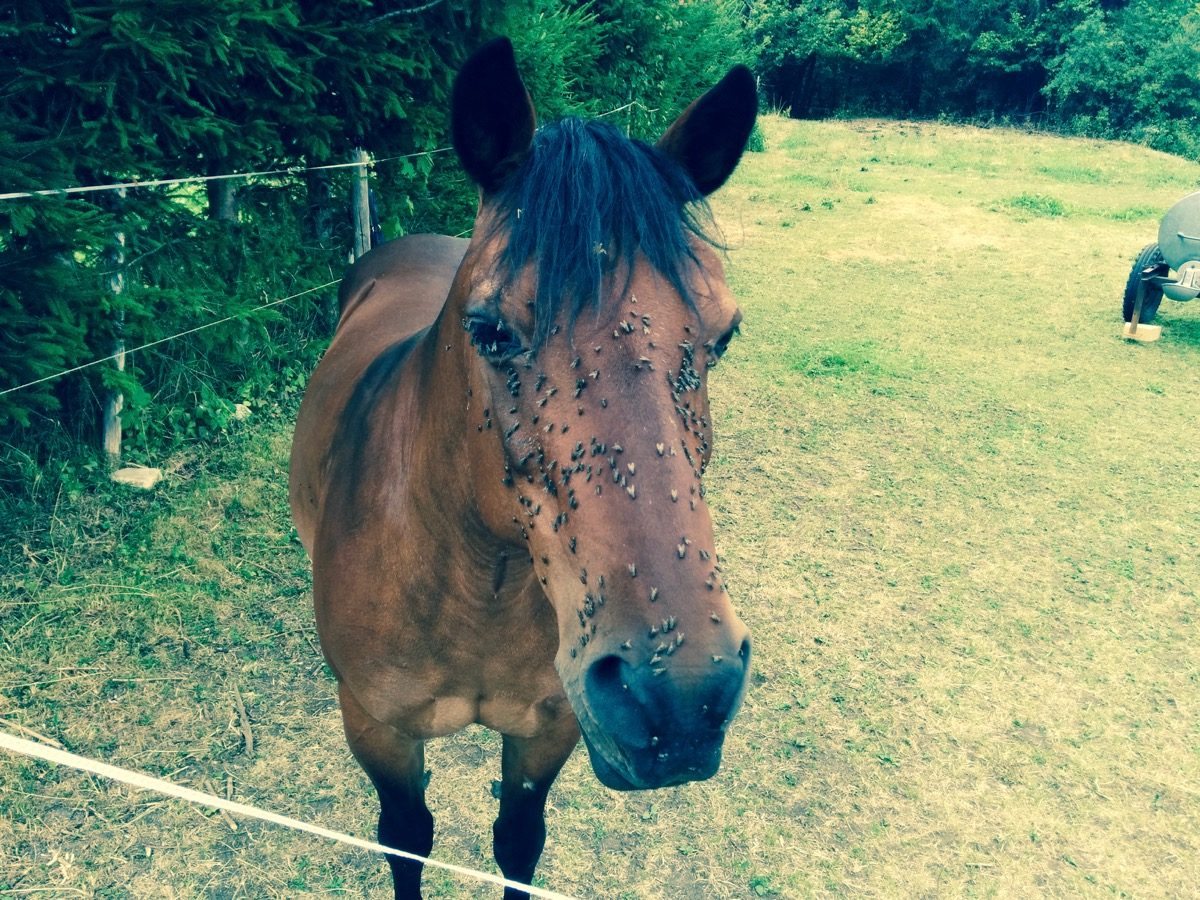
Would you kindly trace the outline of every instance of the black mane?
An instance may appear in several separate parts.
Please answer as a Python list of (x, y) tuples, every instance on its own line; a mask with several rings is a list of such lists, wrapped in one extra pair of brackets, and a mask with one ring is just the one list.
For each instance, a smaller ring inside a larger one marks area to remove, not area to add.
[(627, 289), (637, 254), (641, 253), (693, 310), (696, 305), (687, 284), (688, 267), (700, 265), (688, 241), (691, 235), (719, 247), (705, 228), (713, 226), (709, 207), (684, 169), (657, 149), (602, 122), (569, 118), (541, 127), (535, 135), (529, 155), (494, 198), (498, 215), (493, 227), (508, 232), (507, 245), (498, 263), (508, 282), (531, 262), (537, 269), (533, 343), (535, 350), (544, 343), (565, 305), (570, 326), (589, 304), (599, 311), (605, 276), (625, 276)]

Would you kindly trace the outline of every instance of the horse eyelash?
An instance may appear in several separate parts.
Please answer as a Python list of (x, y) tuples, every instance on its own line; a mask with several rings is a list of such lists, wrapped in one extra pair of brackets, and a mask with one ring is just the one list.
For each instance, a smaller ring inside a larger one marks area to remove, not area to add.
[(468, 333), (475, 348), (486, 360), (495, 366), (509, 361), (525, 349), (517, 333), (500, 318), (467, 315), (462, 318), (462, 325)]
[(734, 338), (740, 334), (740, 323), (737, 323), (720, 337), (706, 345), (710, 355), (706, 365), (708, 368), (712, 368), (723, 355)]

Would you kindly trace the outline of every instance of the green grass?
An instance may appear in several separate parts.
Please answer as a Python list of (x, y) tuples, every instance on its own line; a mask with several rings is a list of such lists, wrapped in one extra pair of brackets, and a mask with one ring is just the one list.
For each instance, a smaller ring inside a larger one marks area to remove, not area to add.
[[(1196, 442), (1200, 388), (1200, 306), (1163, 302), (1161, 342), (1134, 346), (1118, 339), (1120, 294), (1135, 252), (1155, 236), (1159, 215), (1200, 180), (1200, 166), (1129, 145), (938, 125), (874, 121), (806, 123), (764, 119), (765, 152), (752, 154), (713, 203), (731, 249), (728, 277), (746, 312), (742, 335), (711, 379), (718, 452), (707, 477), (731, 594), (755, 636), (755, 677), (717, 777), (703, 784), (639, 795), (600, 788), (579, 750), (551, 794), (550, 838), (539, 881), (581, 896), (636, 898), (867, 896), (1182, 896), (1200, 882), (1200, 603), (1200, 485)], [(148, 496), (98, 486), (62, 491), (48, 478), (35, 501), (6, 513), (0, 555), (0, 722), (48, 735), (72, 749), (199, 786), (364, 836), (373, 830), (374, 798), (344, 746), (331, 682), (313, 643), (307, 568), (286, 516), (286, 421), (251, 422), (225, 443), (171, 462), (167, 483)], [(233, 832), (222, 817), (30, 762), (0, 765), (0, 891), (109, 896), (382, 896), (388, 882), (378, 859), (250, 823)], [(488, 869), (499, 740), (480, 728), (430, 745), (438, 857)], [(427, 874), (429, 897), (495, 896), (447, 875)], [(247, 756), (234, 690), (242, 695), (257, 748)]]
[(1033, 216), (1060, 217), (1066, 214), (1062, 202), (1053, 197), (1037, 194), (1031, 194), (1023, 193), (1007, 200), (1006, 205), (1013, 210)]

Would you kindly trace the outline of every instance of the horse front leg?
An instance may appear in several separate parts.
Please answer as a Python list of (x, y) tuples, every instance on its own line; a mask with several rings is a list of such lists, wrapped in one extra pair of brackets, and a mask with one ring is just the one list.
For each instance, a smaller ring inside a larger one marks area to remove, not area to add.
[[(433, 818), (425, 803), (424, 742), (403, 735), (391, 726), (372, 719), (343, 684), (339, 692), (344, 726), (350, 749), (373, 783), (379, 795), (381, 810), (378, 827), (378, 842), (387, 846), (423, 856), (429, 856), (433, 841)], [(420, 900), (422, 864), (388, 854), (396, 900)]]
[[(529, 884), (544, 847), (546, 834), (544, 808), (550, 787), (579, 740), (579, 730), (574, 716), (568, 715), (559, 720), (551, 729), (531, 738), (503, 736), (501, 795), (499, 814), (493, 826), (495, 859), (507, 879)], [(528, 893), (506, 887), (503, 900), (526, 900)]]

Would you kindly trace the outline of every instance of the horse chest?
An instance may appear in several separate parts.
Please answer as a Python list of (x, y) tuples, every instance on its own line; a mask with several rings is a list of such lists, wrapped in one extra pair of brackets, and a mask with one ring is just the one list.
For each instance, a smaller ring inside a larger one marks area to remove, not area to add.
[(553, 643), (544, 654), (532, 649), (547, 642), (534, 639), (528, 620), (519, 628), (504, 620), (471, 620), (452, 614), (443, 614), (424, 632), (421, 640), (414, 640), (412, 629), (388, 634), (385, 627), (358, 635), (350, 643), (357, 652), (342, 655), (345, 661), (338, 668), (346, 684), (373, 718), (396, 726), (402, 732), (421, 739), (444, 736), (476, 723), (508, 735), (531, 737), (567, 715), (573, 715), (553, 663)]
[(470, 693), (474, 707), (472, 721), (505, 734), (530, 737), (565, 714), (572, 714), (559, 677), (553, 666), (552, 654), (532, 651), (529, 631), (527, 627), (522, 634), (493, 634), (492, 640), (474, 647), (467, 653), (471, 661), (456, 670), (474, 672)]
[(406, 678), (404, 685), (394, 684), (394, 689), (383, 694), (377, 690), (379, 679), (373, 687), (366, 687), (360, 702), (378, 720), (388, 722), (404, 733), (422, 739), (445, 736), (477, 723), (504, 734), (522, 737), (532, 737), (572, 712), (556, 676), (535, 679), (514, 689), (510, 686), (495, 686), (489, 690), (470, 685), (446, 683), (438, 674), (431, 673), (428, 678)]

